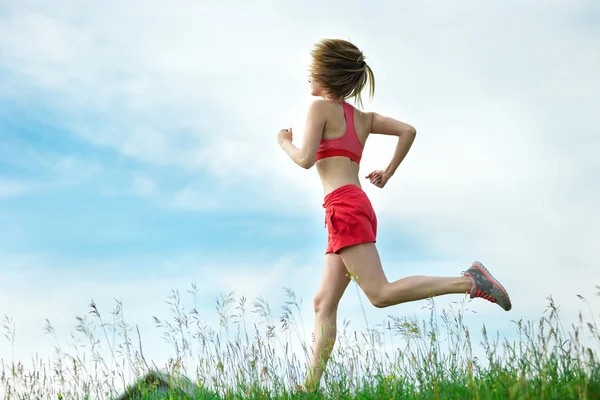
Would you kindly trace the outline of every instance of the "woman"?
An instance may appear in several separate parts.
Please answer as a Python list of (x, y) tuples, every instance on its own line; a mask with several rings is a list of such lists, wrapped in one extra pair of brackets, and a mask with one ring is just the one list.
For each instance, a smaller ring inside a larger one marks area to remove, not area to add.
[(499, 305), (506, 311), (512, 309), (508, 293), (479, 262), (474, 262), (468, 270), (458, 277), (439, 277), (413, 276), (389, 282), (383, 270), (376, 245), (377, 219), (369, 199), (362, 189), (359, 177), (359, 165), (365, 143), (370, 134), (394, 135), (399, 138), (391, 161), (385, 169), (373, 171), (364, 177), (380, 189), (385, 186), (407, 154), (415, 138), (416, 129), (406, 123), (372, 112), (361, 112), (345, 102), (354, 97), (362, 107), (361, 92), (369, 82), (371, 98), (374, 93), (374, 76), (361, 51), (349, 41), (328, 39), (318, 43), (312, 52), (313, 62), (311, 68), (311, 95), (323, 97), (313, 102), (309, 109), (302, 147), (298, 149), (292, 142), (292, 129), (282, 129), (278, 135), (278, 143), (295, 163), (308, 170), (315, 164), (325, 192), (325, 221), (328, 231), (328, 241), (321, 284), (314, 299), (315, 320), (313, 349), (306, 381), (306, 389), (313, 390), (317, 387), (336, 338), (336, 321), (338, 304), (352, 276), (375, 307), (384, 307), (446, 294), (470, 294), (470, 298), (481, 297)]

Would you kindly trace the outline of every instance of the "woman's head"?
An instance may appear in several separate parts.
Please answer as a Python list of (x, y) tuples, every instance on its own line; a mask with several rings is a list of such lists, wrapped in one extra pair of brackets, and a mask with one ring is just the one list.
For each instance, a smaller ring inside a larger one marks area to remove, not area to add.
[(357, 47), (348, 41), (336, 39), (325, 39), (316, 44), (312, 52), (313, 61), (311, 67), (311, 94), (317, 96), (325, 96), (334, 100), (343, 101), (349, 98), (356, 98), (358, 104), (362, 107), (361, 93), (368, 82), (370, 86), (370, 96), (374, 96), (374, 76), (370, 67), (366, 64), (364, 55)]

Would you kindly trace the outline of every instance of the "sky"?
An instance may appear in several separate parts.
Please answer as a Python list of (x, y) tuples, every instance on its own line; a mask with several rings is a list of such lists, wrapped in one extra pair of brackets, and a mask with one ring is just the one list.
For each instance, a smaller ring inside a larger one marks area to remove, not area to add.
[[(510, 1), (495, 4), (472, 1), (426, 2), (343, 1), (288, 3), (269, 1), (113, 1), (92, 2), (82, 8), (78, 1), (1, 0), (0, 5), (0, 316), (11, 316), (16, 330), (14, 346), (0, 339), (0, 358), (26, 360), (33, 354), (50, 355), (54, 341), (43, 332), (46, 317), (53, 323), (60, 339), (67, 341), (76, 324), (75, 316), (88, 314), (91, 299), (108, 315), (118, 298), (130, 324), (139, 324), (148, 352), (159, 363), (172, 355), (151, 317), (169, 318), (167, 299), (173, 289), (183, 293), (195, 282), (201, 294), (196, 306), (203, 319), (216, 326), (215, 298), (231, 291), (250, 300), (264, 297), (277, 315), (286, 299), (284, 288), (291, 288), (301, 300), (305, 339), (310, 340), (313, 296), (319, 284), (326, 242), (322, 191), (315, 168), (306, 171), (296, 166), (277, 145), (277, 131), (292, 126), (299, 144), (311, 95), (307, 79), (311, 47), (323, 37), (352, 40), (364, 53), (377, 81), (374, 100), (365, 99), (365, 109), (398, 118), (416, 127), (418, 136), (408, 156), (383, 191), (364, 182), (379, 218), (378, 245), (388, 280), (414, 275), (456, 276), (480, 259), (510, 292), (514, 308), (508, 313), (482, 300), (470, 302), (467, 323), (476, 332), (482, 324), (508, 338), (515, 333), (513, 320), (540, 318), (551, 295), (560, 306), (566, 326), (587, 308), (576, 295), (588, 298), (598, 318), (600, 273), (599, 159), (600, 133), (600, 7), (593, 1), (553, 1), (539, 4)], [(340, 304), (339, 319), (351, 319), (354, 330), (385, 320), (388, 315), (426, 317), (422, 301), (378, 310), (352, 285)], [(372, 137), (365, 151), (360, 176), (387, 165), (395, 144), (391, 137)], [(441, 308), (463, 297), (451, 296), (435, 299)]]

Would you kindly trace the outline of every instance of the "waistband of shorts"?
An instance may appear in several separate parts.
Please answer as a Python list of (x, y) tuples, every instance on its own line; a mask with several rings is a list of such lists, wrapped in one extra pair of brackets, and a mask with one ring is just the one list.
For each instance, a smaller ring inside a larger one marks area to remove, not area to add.
[(337, 188), (325, 196), (324, 201), (323, 207), (325, 208), (329, 206), (333, 202), (341, 197), (349, 193), (361, 194), (362, 196), (365, 192), (358, 186), (354, 184), (347, 184)]

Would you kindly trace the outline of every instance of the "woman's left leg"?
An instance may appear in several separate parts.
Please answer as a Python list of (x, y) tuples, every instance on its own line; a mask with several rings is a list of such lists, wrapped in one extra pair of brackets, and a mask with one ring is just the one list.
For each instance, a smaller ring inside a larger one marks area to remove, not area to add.
[(307, 389), (312, 391), (318, 386), (336, 339), (337, 317), (337, 311), (339, 302), (345, 291), (350, 281), (347, 270), (340, 256), (329, 252), (325, 257), (324, 267), (320, 286), (314, 299), (315, 323), (313, 334), (313, 343), (309, 369), (307, 373), (306, 381), (305, 385)]

